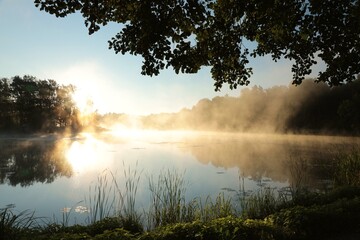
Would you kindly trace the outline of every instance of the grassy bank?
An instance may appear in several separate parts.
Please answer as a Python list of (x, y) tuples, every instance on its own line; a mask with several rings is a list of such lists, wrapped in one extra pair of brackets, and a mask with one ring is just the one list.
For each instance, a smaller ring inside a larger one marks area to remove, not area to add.
[[(360, 154), (359, 150), (355, 149), (350, 154), (338, 154), (332, 162), (331, 166), (327, 165), (326, 169), (332, 177), (333, 183), (333, 188), (325, 192), (311, 191), (302, 185), (302, 181), (297, 181), (290, 189), (291, 197), (285, 196), (271, 188), (264, 187), (249, 196), (245, 196), (243, 188), (239, 190), (236, 198), (231, 199), (220, 193), (215, 199), (208, 198), (204, 200), (198, 197), (186, 202), (185, 195), (186, 190), (183, 179), (183, 174), (173, 171), (164, 171), (156, 178), (148, 178), (151, 202), (149, 209), (140, 211), (135, 208), (136, 202), (137, 188), (141, 173), (133, 169), (124, 167), (125, 180), (120, 183), (115, 174), (109, 173), (100, 175), (95, 185), (89, 187), (89, 192), (85, 201), (89, 207), (89, 224), (69, 226), (65, 216), (62, 222), (58, 224), (43, 221), (44, 219), (36, 218), (33, 212), (16, 212), (10, 208), (0, 209), (0, 239), (136, 239), (140, 240), (163, 239), (293, 239), (360, 239)], [(304, 179), (299, 175), (306, 167), (305, 162), (299, 162), (302, 164), (293, 166), (295, 179)]]

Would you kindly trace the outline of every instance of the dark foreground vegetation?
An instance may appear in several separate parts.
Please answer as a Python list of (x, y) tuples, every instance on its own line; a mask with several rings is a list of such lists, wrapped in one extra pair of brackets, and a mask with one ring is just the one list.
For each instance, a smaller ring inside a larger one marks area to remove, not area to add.
[[(161, 176), (157, 180), (149, 179), (152, 203), (148, 212), (140, 213), (134, 208), (136, 197), (137, 185), (140, 175), (137, 171), (124, 170), (126, 177), (125, 184), (126, 192), (121, 200), (120, 208), (114, 216), (109, 214), (117, 200), (109, 196), (110, 192), (120, 192), (119, 185), (115, 179), (112, 184), (108, 184), (106, 175), (98, 178), (98, 183), (89, 194), (90, 205), (89, 224), (69, 226), (67, 222), (69, 215), (65, 214), (62, 223), (47, 223), (43, 220), (35, 217), (33, 212), (27, 211), (16, 213), (10, 208), (0, 209), (0, 239), (135, 239), (139, 240), (164, 239), (225, 239), (293, 239), (297, 240), (306, 239), (360, 239), (360, 152), (355, 148), (351, 153), (344, 155), (339, 155), (337, 160), (330, 166), (324, 166), (332, 176), (332, 186), (330, 190), (315, 191), (304, 186), (300, 181), (292, 183), (286, 194), (276, 193), (273, 188), (264, 188), (248, 197), (241, 195), (241, 188), (236, 199), (229, 200), (221, 194), (213, 202), (210, 198), (203, 202), (197, 198), (189, 202), (185, 202), (183, 192), (183, 181), (179, 174), (169, 171)], [(301, 175), (301, 170), (296, 173)]]

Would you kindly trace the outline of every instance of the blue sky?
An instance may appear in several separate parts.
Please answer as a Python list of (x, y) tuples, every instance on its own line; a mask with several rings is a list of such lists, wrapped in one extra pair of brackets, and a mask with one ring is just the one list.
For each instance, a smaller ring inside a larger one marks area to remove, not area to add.
[[(0, 77), (10, 78), (16, 75), (31, 75), (41, 79), (53, 79), (62, 84), (72, 84), (77, 86), (78, 90), (77, 98), (80, 103), (89, 97), (93, 99), (95, 107), (100, 113), (111, 112), (126, 113), (139, 115), (164, 112), (176, 112), (185, 107), (190, 108), (202, 98), (211, 98), (225, 95), (238, 96), (243, 87), (230, 91), (226, 85), (220, 92), (215, 92), (212, 79), (208, 67), (195, 74), (175, 74), (171, 69), (163, 71), (156, 77), (147, 77), (140, 74), (142, 62), (142, 58), (129, 55), (116, 55), (113, 51), (108, 49), (107, 41), (119, 31), (120, 26), (116, 24), (109, 24), (93, 35), (89, 35), (80, 14), (69, 15), (65, 18), (57, 18), (34, 7), (33, 0), (0, 0)], [(266, 88), (276, 85), (288, 85), (291, 81), (291, 63), (287, 61), (273, 63), (270, 57), (252, 60), (250, 64), (255, 70), (249, 86), (259, 85)]]

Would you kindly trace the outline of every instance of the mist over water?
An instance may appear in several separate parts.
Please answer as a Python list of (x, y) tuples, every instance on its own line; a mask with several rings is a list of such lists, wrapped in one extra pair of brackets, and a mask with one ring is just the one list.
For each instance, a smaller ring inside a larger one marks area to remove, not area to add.
[[(210, 131), (244, 132), (247, 133), (283, 133), (333, 135), (343, 134), (350, 135), (355, 135), (359, 133), (360, 111), (360, 100), (359, 96), (360, 86), (360, 79), (354, 82), (343, 86), (330, 88), (326, 85), (322, 83), (315, 83), (311, 80), (306, 80), (299, 86), (275, 86), (268, 89), (264, 89), (256, 86), (249, 89), (243, 89), (238, 97), (216, 97), (212, 99), (202, 99), (195, 106), (190, 109), (184, 109), (177, 113), (173, 113), (155, 114), (139, 118), (137, 125), (145, 128), (156, 129), (182, 129)], [(124, 124), (129, 125), (125, 119)]]
[[(94, 183), (99, 175), (106, 171), (110, 171), (117, 175), (120, 183), (124, 183), (124, 177), (122, 173), (125, 168), (130, 167), (141, 173), (137, 203), (140, 208), (147, 208), (149, 196), (148, 181), (151, 176), (155, 177), (165, 170), (175, 170), (185, 176), (187, 201), (197, 197), (215, 196), (221, 192), (225, 192), (228, 196), (233, 196), (239, 190), (240, 178), (243, 178), (246, 190), (253, 190), (259, 188), (260, 184), (266, 184), (277, 189), (288, 186), (293, 181), (288, 166), (289, 160), (307, 159), (310, 165), (315, 165), (322, 161), (329, 161), (338, 150), (344, 151), (360, 144), (360, 139), (352, 137), (334, 137), (303, 135), (249, 134), (209, 132), (175, 131), (123, 130), (119, 132), (104, 132), (96, 134), (86, 133), (71, 137), (48, 136), (14, 139), (0, 138), (1, 149), (8, 149), (0, 153), (0, 190), (1, 194), (0, 203), (2, 207), (12, 203), (19, 209), (36, 209), (39, 215), (49, 217), (55, 216), (60, 220), (64, 207), (70, 208), (80, 202), (80, 207), (86, 207), (84, 200), (88, 193), (90, 185)], [(318, 176), (309, 179), (309, 183), (317, 187)], [(85, 213), (74, 213), (74, 218), (83, 219)]]

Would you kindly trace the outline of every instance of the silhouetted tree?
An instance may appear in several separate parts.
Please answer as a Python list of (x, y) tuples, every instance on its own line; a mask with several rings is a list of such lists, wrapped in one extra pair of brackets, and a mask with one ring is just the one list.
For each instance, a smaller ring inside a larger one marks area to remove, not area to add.
[(38, 92), (38, 104), (37, 108), (39, 108), (40, 115), (42, 119), (42, 127), (41, 125), (42, 130), (47, 131), (53, 131), (56, 127), (56, 123), (54, 119), (56, 118), (57, 93), (58, 93), (60, 86), (53, 80), (40, 80), (37, 82)]
[(339, 104), (337, 109), (337, 113), (339, 117), (339, 124), (342, 128), (355, 134), (360, 132), (360, 78), (358, 76), (358, 80), (353, 82), (351, 85), (347, 86), (347, 90), (341, 95), (346, 96), (339, 101)]
[(30, 76), (24, 76), (24, 78), (18, 77), (20, 76), (15, 76), (12, 80), (11, 86), (13, 95), (15, 100), (15, 105), (18, 115), (18, 124), (25, 130), (30, 130), (30, 128), (38, 128), (37, 124), (40, 124), (41, 119), (38, 115), (36, 107), (36, 94), (37, 88), (35, 78)]
[(116, 53), (140, 55), (144, 58), (141, 74), (156, 75), (163, 69), (172, 67), (175, 72), (195, 73), (203, 66), (210, 66), (215, 88), (219, 90), (225, 82), (232, 88), (248, 83), (253, 70), (248, 65), (250, 57), (269, 55), (275, 60), (286, 58), (292, 61), (293, 83), (300, 84), (306, 75), (310, 74), (312, 66), (317, 63), (318, 58), (325, 62), (325, 70), (320, 72), (316, 80), (325, 82), (331, 85), (337, 85), (354, 80), (356, 74), (360, 73), (360, 5), (358, 0), (325, 1), (311, 0), (241, 0), (237, 1), (203, 0), (155, 0), (137, 1), (119, 0), (115, 1), (97, 0), (34, 0), (35, 6), (58, 17), (63, 17), (79, 11), (85, 19), (85, 23), (90, 35), (110, 22), (120, 23), (121, 31), (109, 41), (109, 45)]
[(62, 86), (58, 88), (55, 109), (55, 113), (56, 113), (55, 117), (56, 125), (62, 128), (71, 127), (76, 128), (80, 127), (79, 123), (77, 122), (78, 120), (78, 113), (79, 115), (78, 109), (77, 109), (75, 104), (72, 99), (72, 95), (75, 91), (75, 87), (73, 85), (69, 85), (67, 86)]
[(69, 127), (73, 130), (79, 130), (81, 126), (78, 119), (79, 113), (77, 108), (72, 98), (75, 88), (71, 85), (65, 86), (59, 85), (53, 80), (39, 80), (32, 76), (25, 75), (24, 77), (15, 76), (9, 80), (5, 78), (0, 80), (0, 130), (21, 130), (26, 132), (41, 131), (53, 132), (57, 129)]
[(11, 94), (10, 85), (8, 79), (4, 78), (0, 79), (0, 129), (12, 129), (14, 126), (14, 102)]

